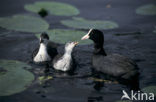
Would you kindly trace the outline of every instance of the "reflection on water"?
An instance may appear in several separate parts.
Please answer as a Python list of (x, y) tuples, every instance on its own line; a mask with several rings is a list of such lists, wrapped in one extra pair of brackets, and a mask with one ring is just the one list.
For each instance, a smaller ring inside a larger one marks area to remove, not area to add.
[(88, 102), (102, 102), (103, 101), (103, 97), (101, 96), (97, 96), (99, 97), (88, 97)]

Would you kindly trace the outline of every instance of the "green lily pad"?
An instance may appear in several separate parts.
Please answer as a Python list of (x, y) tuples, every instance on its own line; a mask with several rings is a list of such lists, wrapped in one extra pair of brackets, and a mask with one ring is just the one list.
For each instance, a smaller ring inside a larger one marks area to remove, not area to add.
[(42, 9), (43, 9), (47, 10), (50, 14), (60, 16), (71, 16), (79, 14), (79, 10), (73, 6), (69, 4), (57, 2), (48, 1), (50, 2), (46, 1), (41, 2), (43, 1), (38, 1), (40, 2), (36, 2), (33, 4), (28, 4), (23, 7), (28, 11), (34, 12), (37, 13)]
[(99, 82), (110, 83), (118, 84), (118, 82), (116, 81), (107, 80), (98, 78), (92, 77), (90, 79), (96, 82)]
[(142, 6), (136, 9), (136, 13), (142, 15), (156, 15), (156, 5), (154, 4), (149, 4)]
[(22, 62), (11, 60), (0, 60), (0, 67), (4, 69), (5, 71), (6, 69), (5, 73), (1, 74), (0, 75), (0, 96), (7, 96), (18, 93), (24, 91), (27, 87), (27, 86), (31, 84), (34, 79), (34, 75), (30, 72), (24, 69), (25, 68), (31, 68), (30, 66)]
[(31, 16), (21, 15), (15, 15), (12, 17), (0, 17), (0, 27), (1, 27), (11, 30), (26, 32), (42, 32), (48, 29), (49, 28), (49, 24), (47, 22), (40, 18)]
[(155, 96), (156, 94), (156, 86), (149, 86), (142, 89), (142, 91), (146, 93), (154, 93)]
[(5, 68), (0, 67), (0, 75), (2, 75), (6, 73), (8, 71), (4, 69)]
[(41, 76), (37, 79), (39, 79), (39, 83), (41, 84), (49, 80), (53, 79), (53, 77), (51, 76)]
[(104, 30), (108, 29), (111, 29), (118, 28), (118, 24), (112, 21), (108, 21), (96, 20), (89, 20), (79, 17), (73, 17), (73, 19), (71, 20), (62, 20), (61, 23), (66, 26), (74, 28), (85, 29), (95, 28), (98, 29), (106, 29)]
[[(88, 33), (86, 32), (77, 30), (73, 30), (59, 29), (54, 29), (52, 30), (48, 30), (47, 33), (49, 36), (51, 41), (53, 41), (59, 43), (63, 43), (64, 44), (70, 41), (77, 41), (81, 43), (79, 44), (89, 44), (93, 42), (89, 40), (83, 40), (82, 42), (81, 37), (83, 36)], [(36, 34), (36, 35), (39, 39), (40, 35), (40, 34)]]

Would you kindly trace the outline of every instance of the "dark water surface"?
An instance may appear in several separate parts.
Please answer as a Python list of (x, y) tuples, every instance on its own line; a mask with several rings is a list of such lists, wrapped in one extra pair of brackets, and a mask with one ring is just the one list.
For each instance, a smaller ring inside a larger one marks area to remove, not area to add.
[[(88, 19), (105, 20), (113, 20), (119, 24), (119, 28), (112, 30), (103, 30), (105, 37), (105, 49), (107, 53), (119, 53), (126, 56), (130, 57), (136, 61), (140, 69), (140, 74), (139, 81), (141, 89), (147, 86), (156, 85), (156, 34), (153, 33), (154, 27), (156, 24), (156, 16), (144, 16), (135, 14), (135, 9), (143, 4), (156, 3), (156, 0), (92, 0), (59, 0), (73, 5), (77, 7), (80, 11), (80, 16)], [(91, 45), (80, 45), (75, 48), (74, 52), (74, 56), (78, 65), (76, 71), (75, 70), (76, 75), (72, 76), (66, 75), (58, 75), (54, 71), (53, 74), (58, 77), (55, 78), (44, 85), (39, 85), (35, 80), (33, 83), (28, 89), (20, 93), (10, 96), (0, 97), (0, 102), (114, 102), (121, 99), (122, 94), (122, 90), (129, 90), (125, 85), (113, 83), (95, 83), (92, 79), (88, 77), (84, 77), (80, 78), (76, 76), (91, 75), (91, 63), (90, 59), (92, 54), (93, 46)], [(31, 54), (33, 50), (38, 44), (38, 40), (33, 33), (26, 33), (20, 32), (10, 31), (0, 28), (0, 59), (12, 59), (21, 61), (25, 62), (29, 62), (31, 58)], [(36, 1), (37, 0), (0, 0), (0, 17), (6, 16), (10, 16), (16, 14), (30, 14), (23, 9), (24, 4), (29, 3)], [(50, 15), (44, 18), (51, 24), (50, 28), (65, 28), (70, 29), (60, 24), (60, 20), (66, 19), (71, 17), (64, 17), (52, 16)], [(34, 73), (38, 67), (38, 69), (43, 68), (38, 66), (34, 66), (33, 69)], [(111, 8), (106, 8), (107, 3), (111, 5)], [(59, 49), (63, 51), (62, 45)], [(37, 76), (39, 74), (34, 74)]]

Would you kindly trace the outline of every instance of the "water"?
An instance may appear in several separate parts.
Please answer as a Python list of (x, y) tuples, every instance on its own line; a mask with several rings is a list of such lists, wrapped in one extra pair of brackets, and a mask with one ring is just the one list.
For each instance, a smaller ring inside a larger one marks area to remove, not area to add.
[[(156, 63), (156, 48), (155, 46), (156, 42), (156, 38), (153, 32), (155, 22), (154, 16), (141, 16), (135, 14), (135, 8), (141, 5), (154, 2), (155, 1), (143, 0), (142, 2), (138, 1), (125, 1), (121, 0), (115, 1), (97, 1), (95, 6), (95, 1), (86, 0), (85, 4), (82, 0), (75, 1), (67, 0), (63, 1), (75, 5), (79, 8), (81, 12), (80, 16), (91, 19), (109, 19), (118, 22), (120, 28), (113, 30), (103, 30), (105, 37), (105, 44), (104, 48), (108, 54), (113, 53), (118, 53), (130, 57), (136, 61), (140, 69), (140, 78), (139, 76), (140, 89), (141, 89), (147, 86), (156, 85), (156, 69), (155, 71)], [(79, 45), (74, 50), (74, 56), (78, 65), (75, 71), (75, 75), (71, 76), (66, 74), (59, 74), (53, 71), (50, 74), (56, 77), (52, 80), (50, 80), (41, 86), (37, 81), (34, 81), (30, 87), (26, 90), (20, 93), (10, 96), (0, 97), (0, 102), (36, 102), (34, 101), (43, 102), (105, 102), (114, 102), (121, 99), (122, 94), (122, 90), (130, 91), (126, 85), (114, 83), (105, 83), (95, 82), (91, 77), (91, 57), (93, 49), (93, 45)], [(38, 45), (38, 41), (34, 34), (30, 33), (26, 33), (10, 31), (0, 28), (0, 59), (12, 59), (22, 61), (28, 63), (31, 59), (31, 54), (34, 48)], [(1, 2), (0, 11), (1, 12), (0, 16), (6, 16), (15, 14), (20, 13), (29, 13), (22, 9), (24, 4), (33, 2), (35, 0), (29, 0), (22, 2), (19, 0), (10, 1), (6, 0)], [(65, 19), (65, 17), (48, 16), (45, 18), (52, 26), (56, 28), (66, 28), (59, 23), (60, 19)], [(35, 73), (36, 69), (45, 69), (41, 66), (37, 66), (33, 65), (33, 69), (32, 70), (35, 74), (36, 78), (41, 74), (38, 72)], [(105, 4), (111, 4), (112, 8), (108, 9), (104, 8)], [(121, 36), (115, 35), (119, 33), (129, 33), (125, 36), (119, 35)], [(63, 45), (59, 47), (59, 51), (63, 53)], [(135, 32), (141, 32), (140, 34), (136, 34)], [(7, 6), (11, 3), (12, 5)], [(17, 2), (13, 4), (12, 2)]]

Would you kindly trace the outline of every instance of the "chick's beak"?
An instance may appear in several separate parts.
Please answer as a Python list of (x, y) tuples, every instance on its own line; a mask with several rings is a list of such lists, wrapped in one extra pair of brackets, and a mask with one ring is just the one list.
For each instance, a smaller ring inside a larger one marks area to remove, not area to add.
[(79, 42), (74, 42), (75, 47)]

